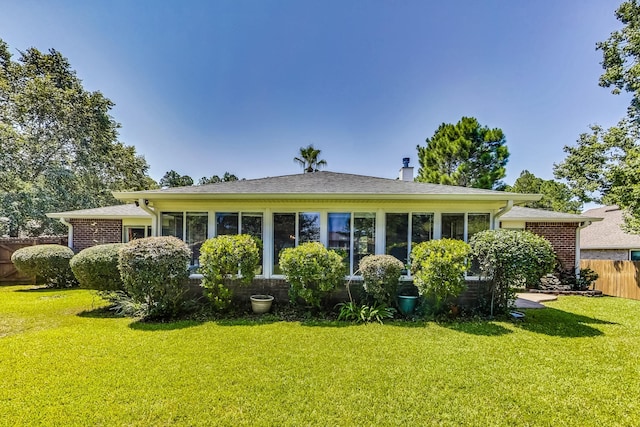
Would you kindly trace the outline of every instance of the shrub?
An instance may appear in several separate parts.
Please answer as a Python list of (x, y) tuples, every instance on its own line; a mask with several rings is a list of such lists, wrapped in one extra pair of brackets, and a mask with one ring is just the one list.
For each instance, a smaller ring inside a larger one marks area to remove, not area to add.
[(120, 243), (93, 246), (82, 250), (71, 259), (70, 266), (81, 288), (103, 291), (113, 291), (124, 290), (123, 285), (118, 268), (118, 251), (125, 245)]
[(338, 319), (358, 323), (369, 323), (375, 321), (382, 324), (384, 319), (390, 319), (394, 317), (396, 310), (383, 304), (375, 303), (371, 306), (365, 305), (359, 305), (352, 301), (350, 302), (336, 304), (340, 309)]
[(570, 286), (571, 290), (578, 291), (583, 291), (588, 290), (599, 277), (598, 273), (588, 268), (579, 270), (579, 275), (576, 274), (576, 270), (572, 268), (567, 269), (560, 269), (554, 274), (560, 282), (561, 285)]
[(49, 287), (57, 288), (70, 287), (76, 284), (74, 276), (70, 268), (69, 263), (74, 254), (72, 250), (65, 246), (48, 244), (25, 247), (17, 250), (12, 255), (11, 260), (14, 264), (17, 270), (24, 274), (35, 276), (38, 284), (43, 284)]
[(192, 253), (185, 243), (174, 237), (151, 237), (131, 241), (120, 248), (118, 264), (125, 291), (129, 294), (134, 302), (145, 304), (147, 317), (170, 317), (177, 314), (182, 310), (188, 277), (188, 265)]
[(395, 300), (398, 282), (404, 268), (403, 263), (396, 258), (390, 255), (370, 255), (363, 258), (359, 264), (359, 271), (361, 272), (364, 282), (364, 290), (379, 304), (392, 305)]
[(482, 275), (491, 280), (492, 297), (491, 302), (491, 314), (498, 313), (505, 313), (510, 309), (515, 297), (513, 287), (536, 286), (544, 275), (552, 271), (556, 263), (556, 257), (552, 245), (545, 239), (528, 231), (506, 230), (489, 230), (477, 233), (471, 240), (473, 255), (477, 257)]
[(434, 313), (441, 313), (445, 308), (445, 304), (451, 300), (456, 298), (465, 290), (465, 273), (468, 267), (468, 257), (471, 250), (468, 244), (462, 241), (447, 238), (419, 243), (412, 248), (411, 255), (411, 270), (415, 285), (420, 295), (433, 298), (434, 306)]
[(238, 235), (225, 235), (210, 239), (204, 242), (200, 249), (200, 271), (203, 275), (202, 285), (205, 289), (205, 294), (217, 309), (225, 309), (231, 301), (231, 291), (224, 284), (225, 279), (238, 281), (243, 284), (250, 284), (255, 276), (260, 260), (260, 251), (258, 243), (250, 236), (245, 234)]
[(280, 255), (279, 264), (282, 271), (290, 285), (289, 294), (291, 302), (295, 302), (299, 297), (309, 304), (319, 308), (323, 297), (336, 288), (338, 284), (343, 282), (346, 274), (346, 269), (341, 256), (333, 250), (328, 250), (319, 242), (308, 242), (293, 248), (284, 249)]

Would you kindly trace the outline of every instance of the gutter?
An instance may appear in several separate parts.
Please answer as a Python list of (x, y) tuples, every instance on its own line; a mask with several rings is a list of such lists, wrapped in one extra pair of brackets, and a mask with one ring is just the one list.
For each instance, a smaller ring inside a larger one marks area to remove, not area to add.
[(494, 217), (494, 229), (498, 229), (500, 224), (499, 225), (499, 220), (503, 215), (507, 213), (513, 208), (514, 204), (514, 203), (513, 199), (511, 199), (507, 201), (507, 205), (498, 211)]
[(135, 204), (150, 215), (152, 218), (152, 235), (155, 236), (157, 235), (158, 222), (158, 215), (154, 209), (149, 208), (148, 203), (148, 199), (141, 198), (137, 200), (136, 199)]
[(581, 256), (580, 251), (580, 231), (586, 227), (591, 225), (592, 221), (582, 221), (576, 229), (576, 236), (575, 243), (576, 241), (575, 262), (574, 266), (576, 275), (579, 277), (580, 271), (580, 260)]
[(58, 220), (68, 228), (68, 247), (72, 249), (73, 249), (73, 225), (66, 219), (62, 217)]

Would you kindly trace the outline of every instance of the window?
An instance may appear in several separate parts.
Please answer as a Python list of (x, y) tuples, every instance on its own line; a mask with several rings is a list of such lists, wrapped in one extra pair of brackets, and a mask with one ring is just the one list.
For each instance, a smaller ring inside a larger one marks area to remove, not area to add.
[(351, 248), (351, 213), (328, 213), (328, 249), (334, 250), (343, 256), (343, 259), (348, 270), (350, 270)]
[[(471, 239), (476, 233), (490, 229), (490, 214), (468, 214), (468, 222), (467, 241), (470, 241)], [(470, 267), (468, 271), (467, 275), (472, 276), (480, 276), (480, 268), (479, 263), (476, 258), (472, 258)]]
[(191, 265), (199, 265), (200, 248), (203, 242), (207, 239), (208, 231), (208, 213), (204, 212), (163, 212), (161, 215), (161, 236), (174, 236), (184, 241), (192, 251)]
[(463, 212), (458, 214), (442, 214), (441, 219), (442, 228), (441, 229), (441, 238), (447, 238), (461, 240), (465, 240), (464, 231), (465, 215)]
[(298, 218), (298, 227), (299, 233), (298, 244), (309, 242), (316, 242), (320, 240), (320, 217), (319, 213), (299, 213)]
[(353, 259), (353, 267), (351, 271), (352, 275), (359, 267), (360, 260), (366, 256), (371, 254), (375, 254), (375, 213), (354, 213), (353, 240), (353, 250), (354, 254)]
[(281, 274), (279, 263), (280, 252), (287, 248), (295, 247), (296, 238), (295, 233), (296, 213), (286, 213), (282, 214), (273, 214), (273, 246), (274, 274)]
[(433, 213), (415, 213), (411, 214), (405, 213), (388, 213), (386, 216), (386, 225), (385, 230), (386, 242), (385, 253), (395, 257), (405, 264), (409, 262), (409, 255), (413, 244), (416, 244), (433, 239)]
[(630, 253), (630, 260), (633, 261), (640, 261), (640, 250), (631, 250)]
[(134, 240), (151, 236), (151, 227), (139, 226), (124, 226), (124, 243)]
[(216, 213), (216, 236), (225, 235), (234, 235), (238, 234), (239, 228), (239, 213)]
[[(254, 238), (262, 251), (263, 245), (263, 217), (262, 213), (243, 213), (233, 212), (231, 213), (216, 213), (216, 236), (226, 235), (247, 234)], [(262, 274), (263, 252), (260, 254), (259, 271), (255, 273), (258, 275)]]

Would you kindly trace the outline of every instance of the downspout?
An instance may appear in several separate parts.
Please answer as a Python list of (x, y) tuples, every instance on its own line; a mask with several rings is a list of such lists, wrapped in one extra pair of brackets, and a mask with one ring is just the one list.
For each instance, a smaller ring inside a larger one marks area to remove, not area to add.
[(157, 231), (158, 217), (156, 212), (147, 205), (148, 201), (142, 198), (140, 198), (137, 202), (136, 200), (136, 205), (146, 212), (151, 215), (152, 219), (152, 235), (155, 236), (157, 235)]
[(499, 226), (500, 220), (499, 222), (500, 217), (507, 213), (508, 212), (512, 209), (514, 204), (512, 200), (507, 200), (507, 205), (498, 211), (494, 217), (494, 229), (496, 229), (500, 228)]
[(576, 237), (575, 241), (576, 245), (575, 258), (575, 263), (574, 267), (576, 276), (579, 277), (580, 273), (580, 260), (581, 256), (580, 251), (580, 231), (587, 226), (591, 225), (592, 221), (583, 221), (576, 229)]
[(68, 247), (72, 249), (73, 249), (73, 225), (64, 218), (59, 218), (60, 222), (66, 226), (67, 226), (68, 230)]

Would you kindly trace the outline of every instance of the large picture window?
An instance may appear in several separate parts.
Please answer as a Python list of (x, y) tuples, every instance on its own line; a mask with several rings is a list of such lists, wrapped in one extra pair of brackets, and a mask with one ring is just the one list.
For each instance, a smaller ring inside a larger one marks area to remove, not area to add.
[(387, 213), (386, 217), (385, 236), (386, 240), (385, 247), (385, 253), (395, 257), (405, 264), (409, 262), (409, 255), (413, 245), (419, 243), (433, 239), (433, 213)]
[(184, 241), (192, 251), (191, 265), (199, 265), (200, 248), (203, 242), (207, 239), (208, 231), (208, 213), (204, 212), (163, 212), (161, 215), (162, 228), (161, 229), (162, 236), (174, 236)]

